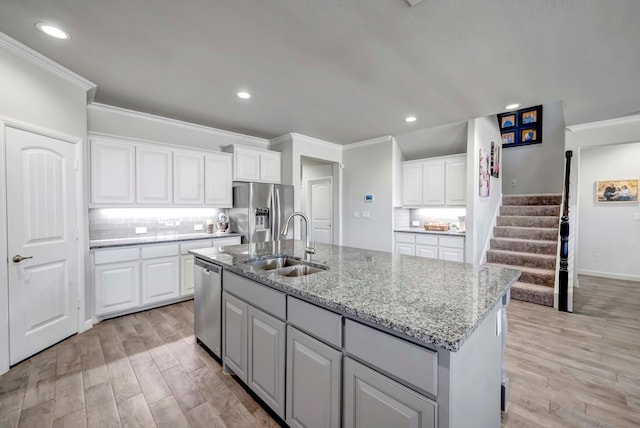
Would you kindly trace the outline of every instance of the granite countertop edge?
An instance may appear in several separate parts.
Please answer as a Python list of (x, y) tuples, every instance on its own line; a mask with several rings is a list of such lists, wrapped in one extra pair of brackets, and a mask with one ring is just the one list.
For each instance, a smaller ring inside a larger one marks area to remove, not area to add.
[(123, 238), (115, 239), (93, 240), (89, 241), (89, 246), (90, 250), (114, 247), (121, 247), (152, 244), (166, 243), (173, 242), (192, 241), (233, 237), (242, 236), (242, 233), (232, 232), (221, 234), (214, 233), (212, 234), (203, 233), (199, 234), (183, 234), (163, 236), (146, 236), (137, 238)]
[(428, 231), (423, 228), (415, 227), (407, 227), (405, 228), (394, 228), (394, 232), (415, 233), (427, 234), (440, 235), (445, 235), (465, 237), (467, 232), (451, 231), (452, 230), (446, 231)]

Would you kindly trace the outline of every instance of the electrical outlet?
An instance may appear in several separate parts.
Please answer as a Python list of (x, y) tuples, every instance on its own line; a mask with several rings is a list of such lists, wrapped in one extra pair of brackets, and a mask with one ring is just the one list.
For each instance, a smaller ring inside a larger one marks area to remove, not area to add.
[(202, 231), (203, 229), (203, 225), (201, 224), (195, 224), (194, 227), (194, 231)]
[(516, 181), (514, 178), (511, 182), (512, 187), (516, 187), (517, 183), (516, 185)]
[(593, 260), (595, 263), (599, 263), (600, 261), (600, 254), (598, 253), (594, 253), (593, 256)]
[(353, 213), (353, 217), (356, 218), (360, 218), (360, 212), (358, 211), (354, 211)]
[(145, 227), (136, 227), (135, 229), (135, 233), (138, 234), (148, 233), (147, 232), (147, 228)]
[(420, 222), (418, 221), (412, 221), (412, 226), (417, 227), (421, 226), (420, 225)]
[(634, 218), (633, 216), (634, 221), (640, 221), (640, 212), (634, 212)]

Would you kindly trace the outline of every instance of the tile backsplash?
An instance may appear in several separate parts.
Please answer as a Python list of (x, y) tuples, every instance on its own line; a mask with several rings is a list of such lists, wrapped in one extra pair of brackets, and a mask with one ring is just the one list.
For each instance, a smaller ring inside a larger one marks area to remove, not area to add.
[[(206, 208), (117, 208), (89, 209), (89, 230), (90, 240), (116, 239), (123, 238), (185, 234), (205, 232), (207, 219), (211, 219), (216, 223), (220, 212), (228, 213), (228, 209)], [(137, 227), (146, 227), (146, 233), (136, 233)], [(203, 225), (202, 231), (194, 230), (194, 225)]]
[(409, 209), (401, 208), (394, 208), (394, 228), (403, 228), (410, 227), (410, 220), (411, 214)]
[(410, 209), (410, 225), (414, 221), (418, 221), (421, 228), (425, 222), (434, 221), (440, 223), (447, 223), (458, 226), (460, 222), (458, 216), (466, 216), (466, 208), (423, 208), (419, 209)]

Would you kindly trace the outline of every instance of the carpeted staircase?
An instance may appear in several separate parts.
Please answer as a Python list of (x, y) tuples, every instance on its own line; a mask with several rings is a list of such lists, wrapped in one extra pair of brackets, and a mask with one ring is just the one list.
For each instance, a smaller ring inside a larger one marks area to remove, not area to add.
[(490, 244), (490, 249), (487, 253), (487, 264), (503, 267), (514, 268), (522, 271), (522, 275), (512, 288), (511, 294), (512, 298), (547, 306), (554, 306), (554, 284), (556, 272), (557, 241), (559, 226), (561, 195), (505, 195)]

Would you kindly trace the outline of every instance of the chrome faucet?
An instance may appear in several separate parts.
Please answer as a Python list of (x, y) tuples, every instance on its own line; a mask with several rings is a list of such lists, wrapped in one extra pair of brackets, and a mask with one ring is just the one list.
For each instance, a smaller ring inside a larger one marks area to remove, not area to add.
[(291, 220), (294, 216), (299, 216), (305, 221), (306, 235), (306, 245), (305, 252), (308, 254), (315, 254), (315, 248), (311, 246), (310, 237), (309, 223), (308, 219), (306, 215), (300, 212), (293, 212), (287, 219), (281, 233), (284, 237), (288, 234), (289, 224)]

